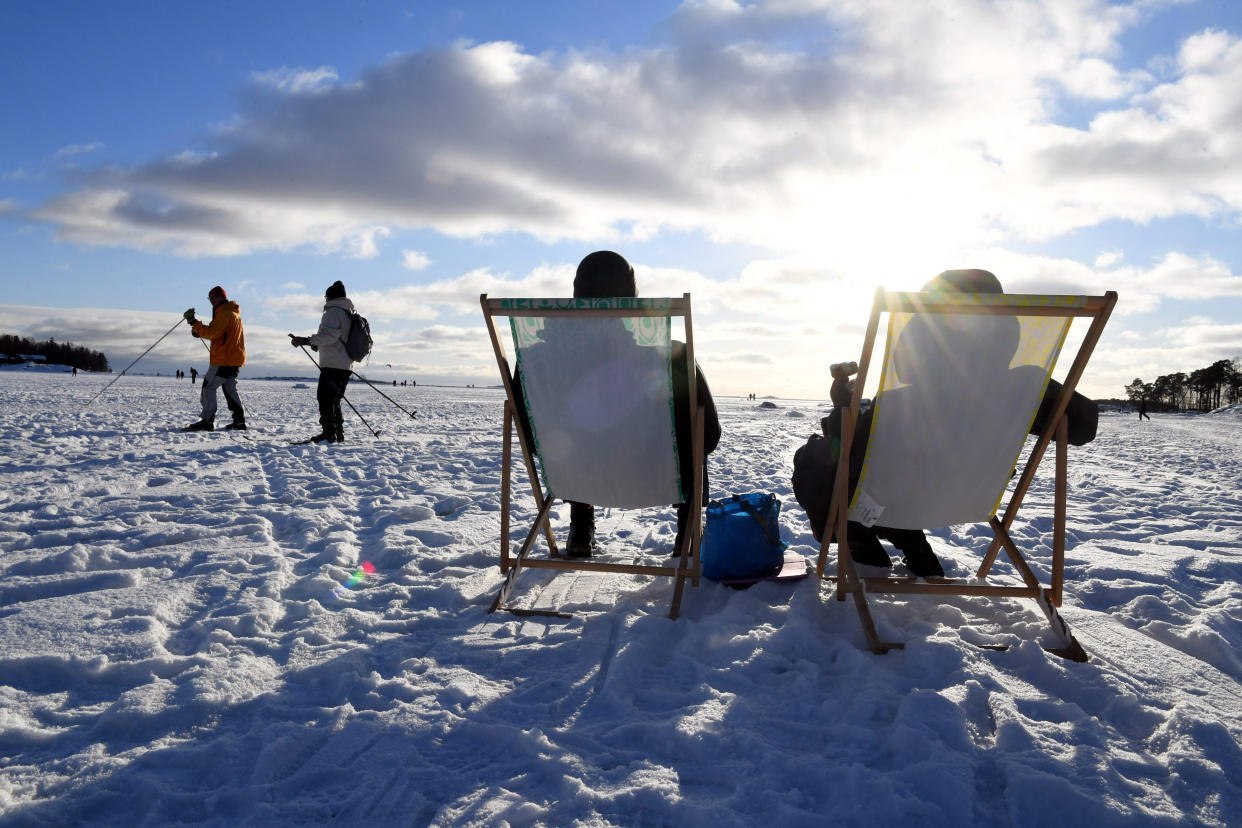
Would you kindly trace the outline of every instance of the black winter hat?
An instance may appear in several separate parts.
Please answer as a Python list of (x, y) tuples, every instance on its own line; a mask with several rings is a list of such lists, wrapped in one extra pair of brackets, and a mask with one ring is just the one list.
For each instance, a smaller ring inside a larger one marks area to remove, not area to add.
[(325, 299), (330, 300), (338, 298), (342, 298), (346, 296), (346, 291), (343, 283), (339, 280), (337, 280), (325, 290)]
[[(920, 372), (930, 370), (937, 362), (952, 359), (954, 355), (972, 346), (974, 338), (980, 336), (988, 337), (993, 346), (991, 357), (1000, 360), (1002, 366), (1007, 365), (1020, 344), (1021, 324), (1015, 316), (1002, 316), (976, 322), (968, 329), (960, 329), (950, 323), (933, 325), (926, 317), (916, 317), (903, 329), (894, 349), (892, 360), (901, 380), (910, 381)], [(1003, 287), (997, 277), (989, 271), (978, 269), (956, 269), (943, 271), (923, 286), (923, 292), (936, 291), (960, 293), (1004, 293)]]
[(923, 291), (939, 291), (969, 293), (1004, 293), (1003, 288), (997, 277), (989, 271), (980, 269), (955, 269), (942, 272), (923, 286)]
[(578, 266), (574, 282), (574, 298), (637, 297), (636, 281), (633, 268), (623, 256), (611, 251), (596, 251), (586, 256)]

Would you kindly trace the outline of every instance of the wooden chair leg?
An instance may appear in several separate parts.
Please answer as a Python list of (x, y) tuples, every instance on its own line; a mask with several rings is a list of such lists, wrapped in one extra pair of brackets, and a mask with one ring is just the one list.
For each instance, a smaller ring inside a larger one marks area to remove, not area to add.
[(675, 577), (676, 583), (675, 583), (673, 599), (670, 607), (669, 618), (674, 620), (679, 617), (681, 601), (687, 575), (679, 566), (679, 571)]
[(1040, 586), (1038, 579), (1031, 569), (1007, 531), (994, 516), (990, 522), (995, 535), (994, 543), (1000, 542), (1011, 562), (1028, 588), (1036, 588)]
[(843, 527), (842, 531), (838, 536), (838, 600), (845, 600), (844, 592), (851, 592), (861, 625), (869, 647), (875, 654), (883, 654), (893, 649), (904, 649), (904, 643), (882, 641), (875, 626), (866, 595), (865, 585), (857, 572)]
[(875, 654), (883, 654), (894, 649), (904, 649), (904, 642), (886, 642), (881, 640), (871, 615), (865, 593), (865, 588), (861, 581), (852, 589), (855, 606), (869, 647)]
[(513, 417), (511, 406), (507, 400), (504, 407), (502, 450), (501, 499), (501, 532), (500, 569), (502, 574), (507, 574), (509, 570), (509, 536), (510, 528), (512, 437)]
[(1050, 601), (1057, 607), (1061, 606), (1062, 600), (1065, 548), (1067, 495), (1066, 491), (1068, 463), (1067, 451), (1068, 425), (1068, 417), (1062, 417), (1056, 432), (1055, 478), (1054, 489), (1054, 529)]
[(1059, 613), (1051, 600), (1051, 590), (1046, 589), (1041, 591), (1040, 597), (1035, 599), (1057, 636), (1062, 642), (1060, 646), (1045, 648), (1049, 652), (1071, 661), (1080, 662), (1088, 661), (1089, 657), (1085, 650), (1073, 635), (1067, 624)]
[(546, 525), (547, 515), (553, 502), (553, 498), (549, 496), (544, 498), (537, 517), (530, 530), (521, 548), (515, 557), (510, 570), (488, 612), (492, 613), (503, 607), (514, 587), (526, 554), (530, 551), (539, 535), (541, 528)]
[(697, 406), (692, 420), (694, 476), (686, 516), (687, 524), (684, 529), (681, 548), (675, 550), (678, 561), (674, 594), (669, 616), (672, 620), (678, 618), (685, 582), (688, 578), (694, 586), (698, 587), (700, 574), (699, 556), (701, 532), (704, 469), (703, 436), (704, 432), (705, 412), (703, 406)]

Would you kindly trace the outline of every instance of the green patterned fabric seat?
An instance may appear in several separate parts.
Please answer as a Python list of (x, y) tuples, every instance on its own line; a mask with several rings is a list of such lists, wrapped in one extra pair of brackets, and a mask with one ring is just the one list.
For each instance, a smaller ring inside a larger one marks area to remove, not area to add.
[[(527, 614), (550, 612), (506, 606), (520, 569), (554, 568), (675, 578), (670, 617), (677, 617), (685, 583), (698, 584), (703, 492), (704, 407), (697, 398), (690, 295), (678, 298), (479, 298), (505, 390), (500, 553), (500, 568), (507, 576), (491, 608)], [(635, 562), (608, 560), (608, 549), (591, 559), (561, 557), (549, 517), (553, 504), (561, 499), (614, 508), (664, 507), (684, 503), (691, 506), (675, 557)], [(509, 547), (512, 434), (516, 433), (538, 513), (521, 547), (514, 554)], [(685, 360), (673, 361), (673, 325), (680, 319), (684, 328)], [(511, 367), (497, 320), (507, 316), (515, 360)], [(680, 404), (685, 403), (690, 438), (679, 447), (677, 429)], [(674, 371), (683, 371), (689, 399), (674, 401)], [(548, 558), (529, 555), (541, 535), (546, 541)], [(529, 432), (517, 426), (519, 420), (529, 424)]]
[[(514, 405), (524, 405), (535, 441), (534, 449), (545, 486), (556, 497), (603, 506), (630, 508), (665, 505), (684, 501), (687, 488), (679, 478), (673, 411), (670, 323), (667, 316), (644, 317), (514, 316), (510, 320), (523, 396)], [(505, 300), (504, 309), (551, 310), (568, 309), (657, 310), (667, 308), (668, 299), (552, 299), (546, 300)]]

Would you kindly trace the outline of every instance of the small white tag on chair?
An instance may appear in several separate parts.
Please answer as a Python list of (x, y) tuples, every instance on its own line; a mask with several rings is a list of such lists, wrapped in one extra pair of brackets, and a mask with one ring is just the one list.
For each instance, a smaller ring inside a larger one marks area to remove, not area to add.
[(868, 527), (875, 525), (879, 520), (885, 508), (869, 496), (865, 490), (859, 488), (856, 493), (855, 501), (848, 518)]

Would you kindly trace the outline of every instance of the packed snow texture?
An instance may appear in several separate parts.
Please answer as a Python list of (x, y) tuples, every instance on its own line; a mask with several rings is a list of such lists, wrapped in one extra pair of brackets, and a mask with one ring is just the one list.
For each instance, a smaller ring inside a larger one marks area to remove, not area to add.
[[(1033, 601), (881, 596), (872, 601), (882, 635), (907, 647), (880, 657), (867, 651), (854, 608), (818, 578), (734, 590), (708, 581), (687, 590), (680, 620), (669, 620), (669, 579), (525, 570), (512, 603), (573, 613), (571, 620), (486, 613), (498, 585), (502, 393), (493, 389), (382, 388), (418, 416), (413, 421), (366, 386), (351, 384), (348, 397), (382, 437), (375, 440), (349, 411), (345, 445), (287, 445), (317, 431), (314, 391), (285, 382), (241, 381), (253, 431), (183, 435), (174, 428), (197, 419), (197, 387), (171, 378), (124, 377), (87, 410), (83, 404), (112, 377), (0, 372), (0, 821), (9, 824), (295, 824), (724, 826), (761, 824), (1242, 825), (1242, 497), (1242, 423), (1237, 415), (1103, 415), (1098, 440), (1071, 453), (1065, 617), (1093, 658), (1068, 663), (1040, 647), (1055, 641)], [(782, 537), (809, 559), (819, 551), (790, 489), (792, 455), (826, 410), (817, 402), (781, 400), (776, 410), (742, 399), (717, 399), (725, 437), (709, 462), (712, 494), (775, 491), (783, 501)], [(664, 561), (674, 536), (672, 508), (599, 512), (601, 558)], [(1043, 579), (1051, 558), (1051, 462), (1045, 462), (1013, 533)], [(982, 525), (931, 533), (949, 575), (970, 577), (990, 534)], [(521, 464), (515, 464), (515, 546), (535, 514)], [(563, 534), (569, 508), (557, 505), (554, 523)], [(1007, 563), (995, 577), (1017, 580)]]

